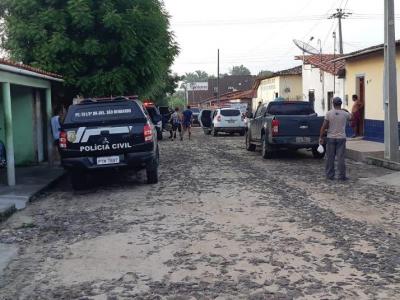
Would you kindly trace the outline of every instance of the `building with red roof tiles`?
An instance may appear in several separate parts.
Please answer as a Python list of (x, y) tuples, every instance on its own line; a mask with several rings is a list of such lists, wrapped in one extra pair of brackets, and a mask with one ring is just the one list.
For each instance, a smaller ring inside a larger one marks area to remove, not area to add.
[[(344, 60), (340, 60), (340, 56), (332, 54), (318, 54), (314, 55), (296, 56), (295, 59), (303, 61), (303, 75), (302, 79), (303, 91), (303, 100), (307, 100), (314, 103), (315, 110), (319, 115), (323, 115), (332, 108), (331, 100), (337, 95), (343, 99), (345, 94), (344, 92), (345, 82), (345, 65)], [(349, 101), (346, 97), (344, 100)]]
[(15, 166), (30, 166), (47, 161), (51, 164), (53, 159), (54, 136), (50, 128), (50, 121), (53, 115), (52, 89), (55, 83), (59, 83), (63, 81), (60, 75), (56, 74), (4, 59), (0, 59), (0, 104), (3, 109), (0, 112), (0, 139), (6, 148), (7, 178), (7, 184), (13, 187), (16, 183)]
[(259, 102), (264, 103), (270, 102), (277, 98), (282, 98), (288, 100), (299, 100), (303, 99), (302, 88), (302, 66), (296, 66), (296, 67), (283, 70), (275, 72), (270, 75), (258, 78), (256, 80), (253, 86), (254, 94), (252, 106), (254, 112), (258, 106)]

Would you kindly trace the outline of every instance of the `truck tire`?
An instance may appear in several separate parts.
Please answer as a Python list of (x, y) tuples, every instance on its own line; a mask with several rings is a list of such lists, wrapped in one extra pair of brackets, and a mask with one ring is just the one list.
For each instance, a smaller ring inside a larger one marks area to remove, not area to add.
[(75, 170), (77, 171), (72, 171), (69, 173), (71, 184), (73, 189), (78, 191), (86, 189), (88, 186), (89, 181), (88, 179), (88, 175), (85, 171), (81, 171)]
[(324, 147), (325, 151), (322, 154), (317, 151), (318, 147), (313, 147), (312, 150), (313, 157), (316, 159), (323, 159), (325, 155), (326, 151), (325, 146)]
[(247, 132), (245, 141), (246, 145), (246, 150), (249, 151), (254, 152), (256, 149), (256, 145), (251, 143), (250, 134), (248, 130)]
[(262, 149), (261, 153), (263, 158), (265, 159), (269, 159), (272, 158), (272, 150), (267, 138), (266, 135), (263, 135), (262, 140)]
[(146, 170), (147, 183), (150, 184), (154, 184), (158, 183), (159, 178), (158, 174), (159, 158), (159, 151), (157, 147), (157, 151), (156, 158), (155, 158), (147, 165)]

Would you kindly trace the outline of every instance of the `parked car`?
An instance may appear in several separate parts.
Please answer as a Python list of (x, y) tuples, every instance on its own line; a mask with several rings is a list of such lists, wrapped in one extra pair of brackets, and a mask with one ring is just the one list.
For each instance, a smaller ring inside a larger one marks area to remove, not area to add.
[(212, 134), (215, 136), (217, 136), (219, 132), (223, 132), (232, 134), (237, 133), (243, 136), (245, 135), (246, 129), (243, 116), (239, 109), (225, 108), (220, 109), (212, 110), (205, 109), (201, 111), (199, 117), (201, 126), (206, 134)]
[(191, 107), (191, 110), (193, 114), (192, 116), (193, 118), (193, 124), (200, 124), (199, 121), (199, 119), (200, 109), (196, 107)]
[(262, 156), (269, 159), (274, 151), (280, 149), (298, 149), (305, 148), (312, 149), (313, 156), (316, 158), (322, 158), (325, 154), (321, 154), (317, 151), (319, 144), (320, 129), (325, 117), (318, 117), (314, 110), (313, 106), (310, 102), (302, 101), (273, 101), (268, 104), (259, 106), (254, 116), (249, 120), (249, 127), (246, 136), (246, 149), (250, 151), (255, 151), (256, 146), (262, 146)]
[(140, 101), (120, 97), (110, 101), (85, 101), (80, 104), (70, 106), (61, 128), (59, 146), (62, 166), (70, 173), (71, 181), (74, 189), (81, 189), (86, 186), (90, 172), (105, 169), (131, 169), (135, 170), (146, 169), (147, 181), (150, 184), (158, 182), (159, 151), (157, 139), (157, 133), (144, 106)]
[(159, 110), (155, 105), (154, 103), (150, 102), (145, 102), (144, 105), (146, 109), (150, 116), (152, 123), (154, 124), (157, 131), (157, 136), (158, 140), (162, 140), (163, 138), (163, 133), (162, 135), (163, 129), (162, 115), (161, 115)]

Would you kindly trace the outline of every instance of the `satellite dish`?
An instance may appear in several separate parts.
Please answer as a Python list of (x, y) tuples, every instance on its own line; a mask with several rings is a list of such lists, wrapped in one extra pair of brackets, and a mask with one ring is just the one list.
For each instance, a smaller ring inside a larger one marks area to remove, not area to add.
[(315, 48), (309, 44), (305, 42), (298, 40), (294, 39), (293, 41), (296, 46), (304, 52), (302, 53), (314, 54), (312, 55), (319, 54), (320, 54), (320, 51)]

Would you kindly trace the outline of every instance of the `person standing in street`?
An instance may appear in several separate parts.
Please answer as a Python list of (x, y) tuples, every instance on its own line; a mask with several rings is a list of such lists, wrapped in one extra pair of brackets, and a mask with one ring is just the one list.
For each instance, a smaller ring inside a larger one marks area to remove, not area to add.
[(337, 158), (339, 176), (339, 180), (344, 181), (349, 180), (346, 176), (345, 156), (346, 144), (346, 128), (347, 122), (351, 120), (352, 116), (347, 110), (341, 108), (342, 104), (342, 100), (340, 97), (336, 97), (332, 100), (333, 104), (333, 109), (327, 112), (325, 119), (320, 131), (320, 144), (323, 145), (325, 141), (325, 135), (327, 132), (326, 151), (326, 167), (325, 171), (327, 180), (335, 180), (335, 158)]
[(188, 132), (189, 141), (191, 138), (191, 128), (192, 124), (193, 112), (191, 111), (191, 107), (192, 106), (188, 105), (186, 110), (183, 113), (183, 135), (182, 133), (183, 137), (185, 133), (187, 130)]
[(362, 113), (362, 111), (364, 107), (364, 103), (359, 99), (357, 95), (353, 95), (352, 98), (353, 102), (352, 111), (352, 116), (353, 116), (351, 124), (352, 124), (352, 128), (354, 133), (353, 138), (358, 137), (356, 136), (361, 136)]
[(177, 137), (176, 134), (177, 130), (179, 132), (180, 140), (182, 140), (183, 139), (182, 134), (182, 118), (179, 112), (179, 108), (177, 107), (176, 106), (174, 113), (172, 113), (170, 120), (170, 121), (172, 125), (172, 130), (170, 139), (173, 141)]

